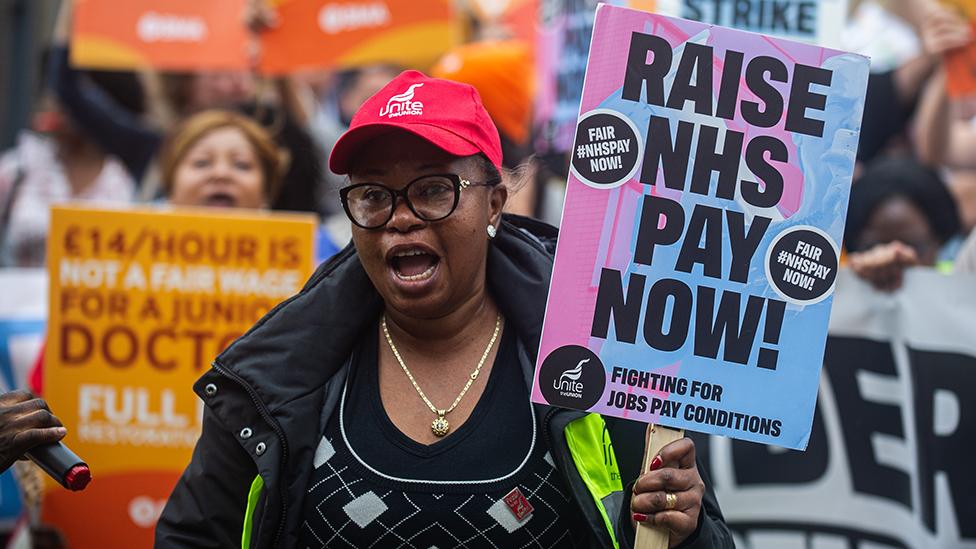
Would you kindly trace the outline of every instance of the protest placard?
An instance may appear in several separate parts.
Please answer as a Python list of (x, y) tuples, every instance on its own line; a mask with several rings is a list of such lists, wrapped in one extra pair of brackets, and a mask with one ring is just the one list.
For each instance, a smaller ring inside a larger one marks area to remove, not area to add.
[(325, 0), (279, 0), (273, 3), (279, 20), (275, 27), (252, 35), (244, 24), (245, 0), (215, 0), (202, 2), (194, 0), (79, 0), (74, 13), (71, 52), (72, 64), (79, 67), (102, 69), (126, 69), (150, 67), (162, 70), (251, 69), (249, 52), (259, 51), (259, 68), (263, 73), (278, 74), (310, 69), (325, 69), (373, 63), (385, 63), (413, 67), (426, 67), (458, 42), (460, 36), (457, 21), (450, 0), (376, 0), (354, 3)]
[[(976, 95), (976, 43), (971, 43), (966, 46), (945, 53), (946, 79), (947, 90), (950, 97), (958, 98)], [(976, 35), (976, 0), (944, 0), (944, 3), (956, 9), (961, 15), (967, 19)]]
[(844, 269), (839, 273), (810, 445), (806, 452), (782, 451), (771, 447), (717, 437), (697, 437), (696, 448), (722, 506), (725, 517), (740, 549), (778, 549), (784, 547), (838, 547), (976, 549), (976, 500), (969, 494), (976, 483), (967, 450), (976, 446), (976, 399), (976, 325), (970, 320), (976, 316), (976, 276), (946, 275), (927, 269), (908, 270), (903, 287), (895, 293), (879, 292)]
[(261, 70), (267, 73), (284, 73), (308, 69), (352, 66), (371, 63), (387, 63), (408, 67), (427, 67), (461, 38), (450, 0), (420, 0), (402, 1), (376, 0), (354, 3), (325, 0), (281, 0), (276, 4), (280, 24), (262, 35)]
[(119, 211), (54, 207), (49, 238), (50, 314), (44, 378), (46, 399), (68, 429), (67, 444), (91, 465), (93, 480), (84, 492), (72, 493), (51, 483), (44, 497), (43, 518), (62, 530), (73, 547), (150, 547), (154, 525), (199, 436), (202, 405), (190, 387), (209, 368), (214, 357), (277, 303), (299, 291), (312, 269), (314, 220), (311, 216), (138, 210)]
[(245, 0), (200, 1), (196, 0), (127, 0), (123, 2), (112, 0), (75, 0), (71, 48), (71, 61), (74, 66), (99, 69), (126, 69), (148, 67), (164, 70), (190, 70), (211, 69), (242, 70), (248, 68), (247, 51), (248, 32), (243, 23)]
[(658, 0), (658, 12), (697, 21), (825, 46), (836, 47), (839, 43), (848, 16), (848, 0)]
[[(536, 37), (536, 67), (538, 79), (534, 119), (536, 135), (535, 150), (544, 154), (569, 152), (573, 141), (582, 90), (582, 84), (589, 49), (595, 11), (599, 0), (540, 0), (538, 30)], [(656, 0), (607, 0), (608, 4), (653, 11)]]
[(800, 449), (807, 445), (815, 400), (867, 81), (868, 61), (865, 57), (730, 29), (604, 5), (597, 12), (532, 397), (538, 402)]

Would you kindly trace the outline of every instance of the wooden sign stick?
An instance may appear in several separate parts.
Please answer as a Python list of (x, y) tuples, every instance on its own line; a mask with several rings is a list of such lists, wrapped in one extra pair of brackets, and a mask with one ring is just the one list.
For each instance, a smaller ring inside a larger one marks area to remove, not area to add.
[[(643, 473), (649, 470), (650, 463), (660, 450), (669, 443), (684, 437), (684, 431), (680, 429), (673, 429), (652, 424), (648, 424), (645, 442), (645, 450), (641, 472)], [(646, 526), (642, 523), (637, 523), (634, 549), (667, 549), (669, 545), (669, 532), (666, 528)]]

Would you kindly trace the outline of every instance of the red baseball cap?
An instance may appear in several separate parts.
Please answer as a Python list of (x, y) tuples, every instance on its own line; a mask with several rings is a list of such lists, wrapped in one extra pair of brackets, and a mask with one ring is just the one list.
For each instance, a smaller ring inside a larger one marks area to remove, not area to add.
[(418, 71), (409, 70), (403, 72), (365, 102), (353, 117), (349, 129), (341, 136), (332, 149), (329, 162), (330, 170), (337, 174), (348, 174), (350, 160), (370, 139), (397, 129), (411, 132), (453, 155), (466, 156), (483, 153), (497, 168), (501, 169), (502, 155), (498, 131), (484, 107), (476, 89), (469, 85), (447, 80), (431, 78)]

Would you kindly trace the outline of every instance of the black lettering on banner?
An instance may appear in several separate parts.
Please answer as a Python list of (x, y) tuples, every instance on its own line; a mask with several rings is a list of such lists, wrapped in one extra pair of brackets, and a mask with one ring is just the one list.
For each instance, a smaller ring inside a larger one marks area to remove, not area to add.
[(736, 100), (738, 96), (740, 81), (739, 77), (742, 72), (744, 54), (733, 50), (728, 50), (724, 58), (725, 64), (720, 84), (720, 91), (715, 115), (728, 120), (734, 119), (736, 106)]
[(743, 148), (744, 133), (732, 130), (724, 130), (725, 137), (721, 152), (717, 152), (718, 136), (719, 132), (718, 128), (702, 124), (699, 129), (699, 136), (690, 188), (691, 192), (705, 196), (710, 195), (711, 179), (712, 172), (718, 172), (718, 183), (715, 196), (728, 200), (734, 200), (740, 162)]
[(697, 5), (703, 0), (685, 0), (685, 5), (686, 11), (681, 15), (685, 18), (699, 21), (703, 19), (704, 15), (702, 9)]
[(637, 326), (643, 301), (643, 296), (646, 276), (631, 272), (628, 281), (626, 297), (624, 296), (622, 276), (621, 272), (613, 269), (603, 268), (601, 274), (597, 297), (595, 305), (591, 336), (606, 339), (608, 335), (611, 315), (613, 319), (616, 337), (618, 341), (635, 344), (637, 335)]
[(715, 359), (724, 338), (724, 349), (723, 360), (743, 364), (748, 363), (765, 300), (757, 296), (747, 296), (745, 310), (741, 311), (741, 294), (736, 292), (723, 291), (719, 301), (718, 309), (715, 308), (715, 289), (702, 286), (698, 286), (694, 355)]
[(818, 84), (824, 86), (831, 86), (833, 72), (826, 69), (797, 63), (794, 69), (785, 129), (789, 131), (797, 132), (816, 137), (823, 137), (824, 124), (823, 120), (807, 118), (806, 109), (825, 111), (827, 95), (810, 91), (811, 84)]
[[(923, 523), (932, 531), (936, 530), (935, 482), (937, 474), (945, 473), (961, 538), (976, 538), (976, 522), (964, 518), (976, 516), (976, 501), (970, 489), (976, 485), (976, 470), (972, 468), (971, 460), (964, 457), (972, 455), (972, 426), (976, 424), (976, 372), (972, 356), (946, 352), (929, 352), (909, 348), (909, 352), (916, 403), (916, 445), (919, 475), (919, 506)], [(937, 428), (936, 412), (936, 395), (941, 392), (944, 398), (954, 399), (958, 412), (954, 430), (947, 431)]]
[[(644, 195), (633, 262), (649, 266), (652, 265), (654, 247), (658, 245), (668, 245), (676, 243), (683, 233), (685, 215), (681, 204), (673, 200), (653, 195)], [(662, 217), (664, 222), (661, 226)]]
[(816, 35), (816, 11), (817, 7), (816, 2), (810, 1), (805, 2), (800, 2), (797, 8), (798, 12), (797, 21), (797, 28), (800, 32), (812, 35)]
[[(661, 37), (635, 32), (632, 35), (621, 98), (639, 103), (646, 83), (647, 104), (664, 105), (664, 80), (670, 69), (672, 61), (673, 51), (669, 42)], [(646, 61), (648, 53), (654, 53), (650, 65)]]
[[(750, 171), (763, 183), (762, 187), (756, 182), (744, 180), (740, 182), (740, 191), (744, 200), (753, 205), (760, 208), (768, 208), (776, 206), (782, 197), (784, 189), (784, 180), (782, 174), (768, 162), (771, 161), (785, 163), (789, 161), (788, 149), (784, 143), (778, 139), (768, 136), (756, 136), (749, 143), (746, 149), (745, 156), (746, 164)], [(769, 160), (766, 159), (766, 153), (769, 153)]]
[(690, 42), (686, 42), (684, 51), (679, 62), (673, 86), (668, 96), (667, 107), (681, 111), (688, 100), (693, 102), (696, 113), (709, 116), (712, 114), (712, 67), (713, 51), (711, 47)]
[[(777, 540), (791, 539), (796, 544), (814, 545), (828, 535), (847, 547), (959, 547), (976, 541), (976, 502), (968, 488), (976, 483), (969, 459), (974, 443), (974, 430), (969, 428), (976, 419), (976, 402), (970, 397), (976, 390), (976, 355), (960, 352), (921, 350), (890, 341), (831, 335), (807, 451), (778, 450), (769, 446), (738, 440), (729, 441), (731, 454), (724, 453), (725, 446), (711, 445), (714, 438), (689, 432), (695, 442), (703, 478), (712, 478), (731, 502), (743, 505), (728, 525), (747, 543), (774, 532)], [(905, 466), (892, 462), (884, 447), (873, 442), (882, 436), (905, 449)], [(891, 516), (900, 512), (897, 507), (905, 507), (907, 522), (894, 529), (876, 520), (877, 512)], [(851, 514), (851, 522), (823, 521), (822, 506), (837, 505), (831, 516)], [(732, 474), (715, 480), (709, 465), (730, 462)], [(903, 312), (924, 318), (936, 310), (913, 310)], [(894, 348), (907, 352), (896, 366)], [(787, 519), (781, 512), (782, 506), (795, 507)], [(915, 333), (918, 346), (929, 337)], [(910, 424), (915, 431), (906, 434)]]
[(733, 466), (737, 483), (741, 485), (800, 484), (817, 481), (826, 474), (829, 463), (829, 447), (822, 415), (818, 406), (814, 412), (811, 434), (806, 451), (784, 450), (766, 445), (732, 439)]
[(727, 234), (731, 251), (731, 262), (729, 276), (729, 280), (741, 283), (747, 283), (750, 266), (753, 258), (766, 233), (771, 222), (771, 218), (755, 215), (747, 231), (745, 227), (745, 215), (741, 212), (726, 210), (726, 218), (728, 226)]
[[(682, 242), (678, 257), (675, 266), (675, 270), (691, 274), (694, 263), (702, 264), (702, 275), (717, 279), (722, 279), (722, 268), (723, 218), (721, 209), (697, 204), (693, 209), (686, 236)], [(703, 235), (704, 243), (700, 245)]]
[[(743, 100), (740, 108), (743, 118), (750, 124), (758, 127), (767, 128), (775, 126), (782, 118), (784, 107), (784, 102), (780, 92), (769, 82), (774, 81), (784, 83), (788, 81), (788, 72), (786, 66), (781, 60), (768, 56), (758, 56), (750, 61), (746, 69), (746, 83), (749, 89), (765, 104), (763, 108), (756, 102)], [(768, 73), (769, 81), (765, 79)]]
[[(674, 351), (680, 349), (685, 343), (688, 333), (693, 299), (691, 290), (685, 283), (672, 279), (661, 279), (651, 287), (647, 302), (647, 309), (643, 328), (645, 340), (650, 347), (663, 351)], [(666, 315), (669, 303), (671, 307), (670, 323), (665, 332)]]
[(684, 190), (688, 167), (694, 130), (694, 124), (684, 121), (678, 121), (675, 139), (672, 142), (669, 118), (651, 115), (648, 125), (647, 137), (640, 181), (645, 184), (654, 185), (657, 179), (657, 173), (660, 167), (663, 172), (665, 186), (670, 189), (677, 190)]
[(680, 16), (687, 19), (763, 33), (776, 34), (802, 35), (812, 38), (817, 36), (818, 3), (814, 1), (782, 0), (684, 0)]
[(825, 369), (835, 395), (838, 412), (844, 420), (843, 432), (852, 485), (856, 491), (884, 498), (912, 509), (910, 478), (905, 471), (882, 464), (875, 453), (872, 441), (874, 433), (885, 434), (904, 441), (905, 435), (900, 407), (894, 405), (865, 400), (861, 392), (857, 374), (860, 370), (892, 378), (898, 377), (890, 343), (843, 337), (830, 337), (827, 341), (825, 353)]

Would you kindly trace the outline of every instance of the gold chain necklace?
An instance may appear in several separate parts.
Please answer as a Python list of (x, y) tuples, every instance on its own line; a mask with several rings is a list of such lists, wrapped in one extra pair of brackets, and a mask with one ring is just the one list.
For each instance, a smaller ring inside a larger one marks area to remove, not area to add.
[(443, 437), (450, 431), (450, 425), (445, 416), (454, 410), (478, 376), (497, 338), (501, 323), (501, 314), (497, 315), (493, 334), (476, 368), (470, 375), (462, 390), (449, 408), (445, 410), (436, 408), (423, 391), (405, 364), (392, 339), (387, 327), (386, 317), (384, 313), (381, 323), (386, 340), (396, 359), (417, 392), (424, 402), (437, 417), (431, 422), (431, 430), (436, 437)]

